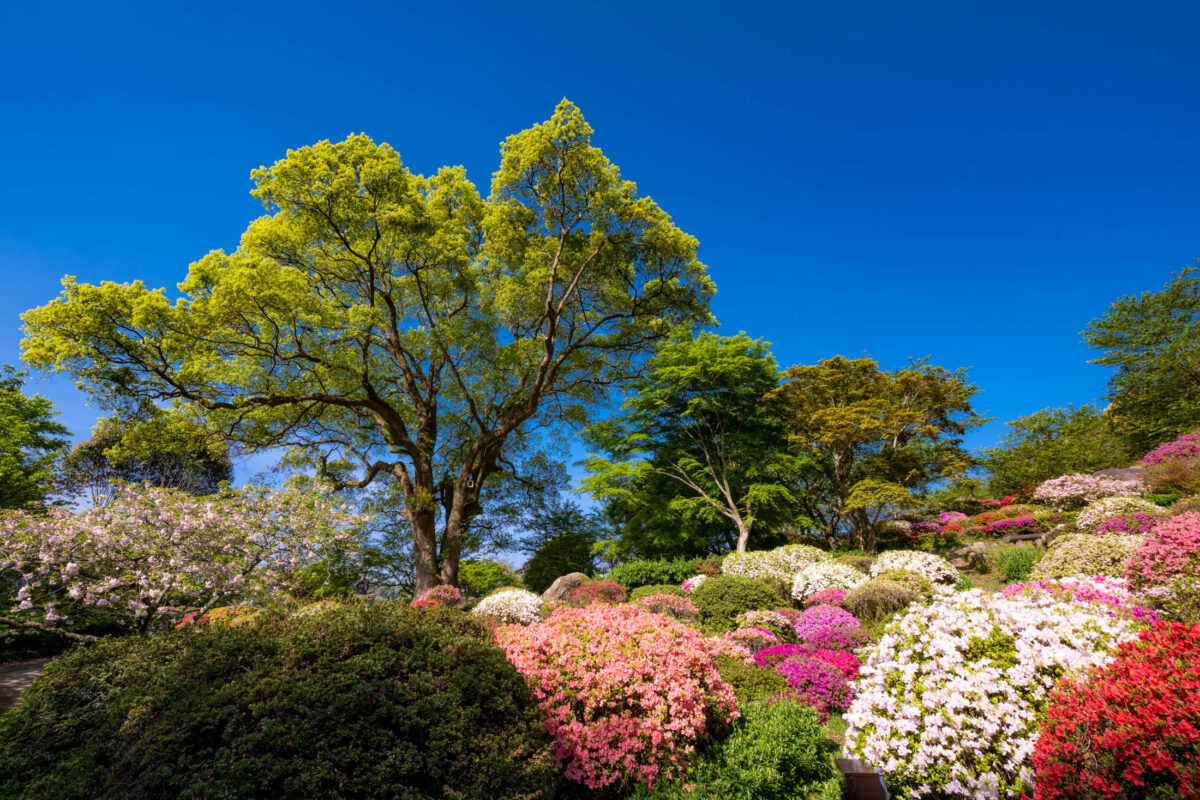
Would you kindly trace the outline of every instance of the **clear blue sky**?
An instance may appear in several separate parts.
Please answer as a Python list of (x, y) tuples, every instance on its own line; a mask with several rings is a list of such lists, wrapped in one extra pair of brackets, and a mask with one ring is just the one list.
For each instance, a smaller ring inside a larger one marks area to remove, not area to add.
[[(1107, 373), (1092, 365), (1078, 332), (1118, 295), (1157, 288), (1200, 252), (1200, 4), (1193, 2), (742, 3), (344, 3), (58, 4), (4, 3), (0, 15), (0, 141), (7, 165), (0, 200), (0, 362), (19, 359), (19, 312), (55, 297), (62, 274), (173, 287), (191, 262), (213, 248), (230, 248), (261, 207), (248, 195), (250, 169), (280, 159), (288, 149), (361, 131), (393, 145), (416, 172), (459, 163), (486, 189), (502, 138), (547, 117), (564, 95), (579, 105), (596, 131), (594, 142), (701, 243), (701, 253), (720, 289), (713, 308), (724, 330), (767, 338), (782, 365), (866, 352), (890, 367), (924, 355), (947, 367), (967, 367), (982, 390), (977, 405), (999, 419), (968, 441), (985, 447), (1003, 434), (1003, 422), (1047, 406), (1083, 403), (1103, 395)], [(64, 379), (34, 385), (55, 400), (72, 432), (84, 436), (96, 416)]]

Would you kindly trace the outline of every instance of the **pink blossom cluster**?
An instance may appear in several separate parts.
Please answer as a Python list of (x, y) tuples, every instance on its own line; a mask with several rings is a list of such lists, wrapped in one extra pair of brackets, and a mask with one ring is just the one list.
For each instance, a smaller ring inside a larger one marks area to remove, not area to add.
[(426, 591), (422, 597), (413, 602), (414, 606), (419, 603), (439, 605), (453, 606), (460, 602), (462, 598), (461, 591), (456, 587), (444, 584), (433, 587)]
[(44, 515), (15, 512), (0, 518), (0, 572), (16, 572), (21, 578), (13, 614), (38, 624), (69, 625), (75, 617), (103, 612), (125, 627), (144, 631), (163, 620), (177, 620), (190, 613), (200, 615), (231, 600), (251, 601), (286, 589), (298, 570), (336, 554), (353, 556), (367, 518), (349, 513), (346, 506), (322, 492), (273, 492), (250, 486), (200, 498), (180, 491), (128, 485), (108, 503), (77, 515), (59, 507)]
[(698, 622), (701, 615), (699, 610), (689, 599), (675, 595), (665, 594), (657, 594), (640, 597), (633, 604), (649, 612), (661, 614), (683, 622)]
[(814, 649), (851, 650), (861, 645), (867, 638), (858, 619), (845, 610), (831, 606), (814, 606), (790, 618), (797, 635), (799, 643)]
[(1132, 590), (1168, 585), (1177, 579), (1200, 576), (1200, 513), (1193, 512), (1163, 519), (1144, 537), (1126, 568), (1125, 576)]
[(1128, 589), (1124, 579), (1100, 575), (1092, 575), (1061, 579), (1035, 580), (1011, 585), (1003, 589), (1002, 594), (1006, 596), (1028, 595), (1037, 592), (1042, 592), (1067, 601), (1100, 605), (1109, 608), (1111, 615), (1152, 624), (1159, 618), (1157, 612), (1137, 603)]
[(495, 640), (528, 682), (543, 711), (565, 777), (595, 789), (606, 787), (627, 788), (639, 783), (651, 788), (662, 780), (681, 777), (697, 745), (720, 733), (738, 713), (733, 690), (720, 679), (709, 644), (696, 630), (628, 605), (614, 606), (595, 604), (582, 608), (559, 608), (543, 623), (527, 627), (507, 626), (496, 629)]
[(1069, 510), (1079, 508), (1106, 497), (1143, 495), (1146, 489), (1140, 481), (1132, 480), (1125, 480), (1081, 474), (1071, 474), (1048, 480), (1039, 485), (1033, 495), (1033, 501), (1052, 506), (1059, 510)]
[(700, 574), (687, 579), (682, 582), (681, 587), (685, 592), (691, 594), (708, 576), (704, 574)]
[(836, 667), (842, 673), (847, 680), (852, 680), (858, 677), (861, 666), (858, 658), (852, 653), (839, 650), (820, 649), (813, 652), (812, 657)]
[(724, 634), (724, 638), (747, 649), (752, 653), (780, 644), (781, 640), (774, 632), (762, 627), (742, 627)]
[(1114, 534), (1121, 535), (1144, 535), (1154, 528), (1161, 519), (1161, 515), (1143, 512), (1136, 512), (1129, 514), (1121, 514), (1110, 517), (1099, 524), (1094, 532), (1098, 535)]
[(968, 518), (968, 515), (964, 513), (955, 511), (947, 511), (939, 514), (937, 518), (940, 524), (945, 525), (953, 523), (960, 520), (964, 520)]
[(1200, 431), (1192, 431), (1181, 436), (1175, 440), (1161, 445), (1145, 454), (1141, 460), (1143, 464), (1149, 465), (1162, 463), (1168, 461), (1183, 460), (1200, 457)]
[(804, 602), (807, 607), (819, 605), (824, 605), (840, 607), (848, 594), (844, 589), (830, 588), (819, 591), (807, 597)]

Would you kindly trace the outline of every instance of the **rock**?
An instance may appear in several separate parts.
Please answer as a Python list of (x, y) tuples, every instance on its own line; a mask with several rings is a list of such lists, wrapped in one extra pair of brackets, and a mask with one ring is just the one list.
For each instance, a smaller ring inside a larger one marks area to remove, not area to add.
[(544, 601), (561, 601), (576, 588), (590, 581), (587, 575), (579, 572), (575, 572), (557, 578), (548, 589), (541, 594)]
[(1145, 469), (1139, 466), (1125, 468), (1112, 468), (1101, 470), (1091, 474), (1095, 477), (1102, 477), (1127, 481), (1136, 481), (1140, 482), (1144, 481)]

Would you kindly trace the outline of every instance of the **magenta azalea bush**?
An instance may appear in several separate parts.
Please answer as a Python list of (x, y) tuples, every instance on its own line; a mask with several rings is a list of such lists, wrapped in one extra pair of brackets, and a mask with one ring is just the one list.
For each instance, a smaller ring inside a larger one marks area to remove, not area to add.
[(1146, 588), (1165, 586), (1176, 580), (1200, 576), (1200, 513), (1187, 513), (1161, 520), (1142, 540), (1126, 568), (1125, 575), (1131, 589), (1136, 591)]
[(849, 683), (842, 670), (824, 660), (808, 656), (794, 656), (783, 660), (773, 666), (774, 670), (788, 681), (789, 689), (786, 696), (812, 706), (824, 716), (846, 710), (849, 706), (853, 696)]
[(1136, 512), (1131, 514), (1121, 514), (1107, 518), (1096, 527), (1095, 534), (1100, 535), (1112, 534), (1121, 535), (1143, 535), (1150, 532), (1161, 519), (1161, 514), (1141, 512)]
[(836, 667), (847, 680), (852, 680), (858, 676), (861, 666), (859, 660), (853, 653), (837, 650), (820, 649), (814, 652), (811, 657)]
[(1200, 457), (1200, 430), (1184, 434), (1175, 440), (1161, 445), (1145, 454), (1141, 461), (1146, 465), (1151, 465), (1170, 461), (1183, 460)]
[(628, 605), (595, 604), (582, 608), (559, 608), (544, 623), (527, 627), (507, 626), (496, 629), (495, 640), (528, 682), (545, 715), (546, 727), (555, 740), (556, 754), (567, 778), (591, 788), (648, 786), (681, 776), (697, 746), (723, 732), (738, 713), (733, 690), (720, 679), (709, 642), (696, 630)]
[(968, 519), (968, 515), (964, 513), (955, 511), (947, 511), (939, 514), (937, 518), (939, 523), (944, 526), (962, 520)]
[(858, 619), (843, 609), (830, 606), (815, 606), (792, 616), (790, 620), (797, 634), (799, 643), (813, 649), (851, 650), (861, 645), (867, 638)]
[(1013, 584), (1002, 590), (1004, 596), (1027, 596), (1037, 593), (1043, 593), (1062, 600), (1104, 606), (1111, 610), (1111, 615), (1151, 624), (1159, 618), (1157, 612), (1136, 602), (1129, 590), (1124, 579), (1098, 575), (1061, 579), (1037, 580)]

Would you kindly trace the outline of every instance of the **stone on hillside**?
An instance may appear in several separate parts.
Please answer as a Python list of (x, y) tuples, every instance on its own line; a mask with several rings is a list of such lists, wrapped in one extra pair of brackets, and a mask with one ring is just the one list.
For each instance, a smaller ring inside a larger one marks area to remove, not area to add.
[(586, 574), (575, 572), (557, 578), (542, 594), (543, 601), (562, 601), (572, 591), (590, 580)]
[(1138, 466), (1125, 468), (1111, 468), (1102, 470), (1092, 473), (1093, 477), (1102, 477), (1127, 481), (1136, 481), (1140, 482), (1144, 481), (1145, 473), (1145, 468)]

